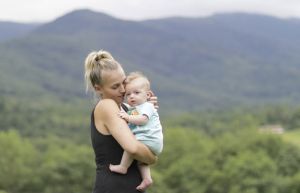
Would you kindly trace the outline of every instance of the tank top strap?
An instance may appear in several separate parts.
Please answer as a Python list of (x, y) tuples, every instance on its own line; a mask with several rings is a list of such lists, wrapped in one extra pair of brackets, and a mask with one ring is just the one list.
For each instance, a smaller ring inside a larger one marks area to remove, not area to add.
[(126, 113), (128, 110), (129, 110), (127, 106), (123, 103), (122, 102), (121, 106)]

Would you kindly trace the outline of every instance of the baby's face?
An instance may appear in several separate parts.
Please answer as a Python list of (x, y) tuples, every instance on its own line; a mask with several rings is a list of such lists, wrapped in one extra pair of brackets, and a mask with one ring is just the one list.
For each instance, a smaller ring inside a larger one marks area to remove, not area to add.
[(147, 101), (148, 97), (148, 92), (141, 83), (138, 79), (132, 81), (131, 82), (126, 84), (126, 91), (125, 95), (127, 102), (130, 106), (136, 106), (141, 104)]

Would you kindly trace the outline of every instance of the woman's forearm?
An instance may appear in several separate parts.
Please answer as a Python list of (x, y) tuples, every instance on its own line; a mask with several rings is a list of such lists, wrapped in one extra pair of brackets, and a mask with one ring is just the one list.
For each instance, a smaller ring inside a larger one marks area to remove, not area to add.
[(150, 165), (155, 163), (157, 160), (157, 156), (156, 156), (152, 153), (148, 147), (140, 142), (139, 141), (137, 146), (136, 152), (135, 152), (132, 154), (133, 158), (139, 161)]
[(152, 153), (148, 147), (139, 141), (137, 141), (133, 134), (130, 130), (127, 124), (123, 119), (118, 116), (119, 111), (120, 111), (118, 107), (114, 101), (108, 99), (104, 99), (99, 103), (100, 105), (95, 110), (95, 120), (101, 120), (104, 124), (108, 131), (115, 139), (121, 146), (124, 150), (131, 154), (132, 154), (133, 158), (142, 162), (149, 164), (153, 164), (157, 160), (156, 156)]

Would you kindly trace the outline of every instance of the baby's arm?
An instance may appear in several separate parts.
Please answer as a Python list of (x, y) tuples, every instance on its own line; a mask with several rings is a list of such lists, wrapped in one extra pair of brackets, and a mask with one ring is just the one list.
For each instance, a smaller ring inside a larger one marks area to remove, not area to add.
[(119, 116), (125, 120), (129, 123), (136, 125), (145, 125), (147, 123), (149, 119), (147, 115), (141, 114), (143, 115), (128, 115), (126, 112), (122, 111), (120, 113), (119, 111)]

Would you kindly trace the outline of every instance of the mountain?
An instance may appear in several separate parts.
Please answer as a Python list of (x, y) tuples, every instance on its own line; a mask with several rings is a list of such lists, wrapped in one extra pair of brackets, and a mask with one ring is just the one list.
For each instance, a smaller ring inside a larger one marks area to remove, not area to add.
[(17, 38), (22, 37), (26, 35), (35, 29), (40, 25), (42, 24), (38, 23), (29, 23), (27, 24), (14, 22), (10, 22), (0, 21), (0, 42), (6, 41)]
[(137, 70), (142, 71), (150, 78), (154, 92), (158, 95), (162, 111), (166, 112), (183, 111), (198, 111), (207, 108), (223, 108), (235, 105), (275, 103), (286, 103), (299, 104), (300, 94), (300, 57), (298, 53), (300, 47), (298, 35), (300, 31), (300, 22), (296, 19), (280, 19), (263, 15), (235, 13), (231, 14), (223, 14), (202, 18), (168, 18), (155, 20), (135, 21), (122, 20), (100, 13), (87, 10), (77, 10), (60, 17), (53, 21), (39, 26), (23, 37), (0, 43), (0, 89), (1, 95), (10, 97), (21, 95), (26, 99), (35, 101), (44, 98), (55, 101), (86, 100), (83, 79), (83, 62), (89, 51), (103, 49), (110, 51), (113, 55), (124, 67), (127, 72)]

